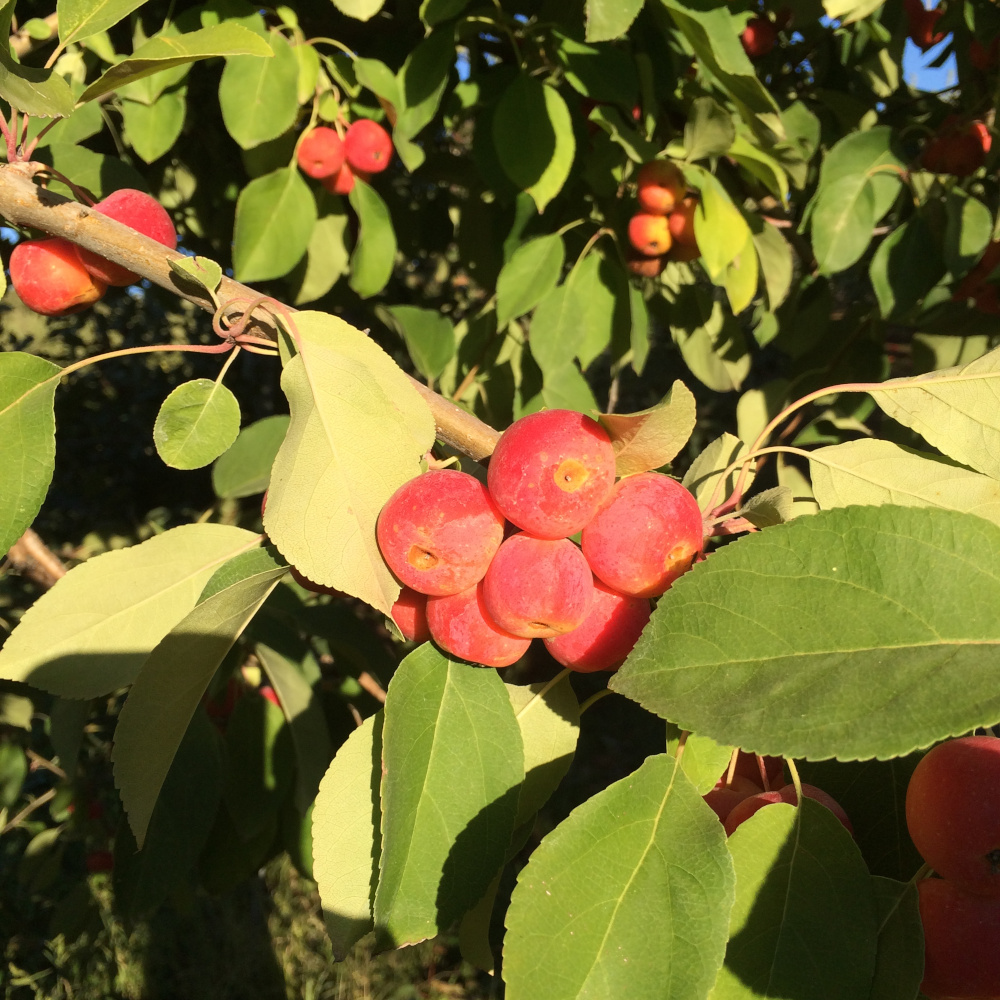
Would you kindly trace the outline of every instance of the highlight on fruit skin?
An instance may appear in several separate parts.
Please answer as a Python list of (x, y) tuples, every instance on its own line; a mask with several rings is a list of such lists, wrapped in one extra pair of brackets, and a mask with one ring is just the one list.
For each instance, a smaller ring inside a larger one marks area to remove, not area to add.
[(306, 175), (315, 179), (321, 179), (337, 174), (345, 163), (344, 143), (337, 131), (329, 126), (319, 125), (307, 132), (300, 141), (296, 152), (297, 162), (300, 168)]
[(361, 118), (352, 123), (348, 128), (344, 138), (344, 150), (346, 160), (353, 170), (370, 174), (384, 171), (390, 164), (393, 153), (392, 139), (383, 127), (370, 119)]

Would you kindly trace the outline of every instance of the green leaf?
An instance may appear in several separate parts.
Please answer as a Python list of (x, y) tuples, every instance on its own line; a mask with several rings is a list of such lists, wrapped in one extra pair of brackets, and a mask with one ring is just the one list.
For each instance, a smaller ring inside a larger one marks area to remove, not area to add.
[(112, 756), (115, 779), (138, 846), (142, 847), (156, 801), (187, 728), (220, 662), (288, 568), (260, 547), (235, 558), (229, 569), (239, 568), (238, 578), (198, 603), (159, 643), (137, 674), (117, 722)]
[(64, 697), (89, 698), (107, 694), (132, 682), (140, 667), (161, 639), (194, 607), (199, 595), (218, 567), (239, 553), (259, 544), (259, 535), (235, 527), (208, 523), (179, 526), (129, 548), (104, 553), (74, 567), (26, 611), (0, 651), (0, 677), (23, 682)]
[[(735, 488), (740, 469), (729, 473), (723, 487), (716, 489), (722, 474), (730, 465), (748, 453), (748, 447), (735, 436), (726, 432), (709, 444), (695, 459), (683, 477), (682, 484), (694, 495), (703, 511), (707, 511), (713, 495), (717, 498), (715, 503), (720, 503), (728, 498)], [(745, 489), (749, 489), (753, 482), (753, 463), (744, 482)]]
[(637, 375), (642, 375), (649, 352), (649, 315), (643, 295), (641, 290), (631, 283), (628, 288), (631, 320), (629, 334), (629, 343), (631, 355), (631, 364)]
[(233, 250), (234, 273), (238, 280), (248, 282), (272, 279), (286, 275), (305, 254), (317, 219), (316, 203), (309, 187), (296, 167), (283, 167), (249, 182), (239, 195), (236, 208)]
[(392, 274), (397, 250), (396, 237), (388, 207), (376, 191), (361, 179), (357, 179), (349, 195), (350, 204), (358, 215), (359, 231), (357, 243), (350, 262), (350, 287), (362, 298), (368, 298), (377, 294), (384, 288)]
[(828, 18), (839, 21), (845, 26), (867, 17), (874, 12), (882, 5), (880, 0), (823, 0), (823, 7)]
[(413, 306), (402, 305), (387, 307), (380, 307), (376, 310), (380, 318), (404, 339), (408, 351), (417, 369), (430, 383), (440, 375), (456, 353), (455, 330), (450, 319), (436, 310)]
[(204, 712), (199, 710), (195, 713), (174, 757), (151, 819), (143, 849), (139, 850), (128, 824), (120, 823), (116, 839), (113, 884), (116, 906), (129, 921), (153, 911), (169, 897), (190, 884), (191, 874), (211, 831), (220, 800), (224, 762), (217, 733)]
[(313, 873), (318, 887), (335, 960), (342, 961), (356, 942), (373, 928), (372, 905), (377, 880), (381, 841), (380, 824), (381, 820), (380, 787), (382, 776), (382, 737), (383, 713), (379, 712), (362, 723), (339, 749), (322, 780), (313, 811)]
[(598, 405), (586, 379), (574, 363), (570, 362), (563, 366), (545, 373), (544, 384), (541, 395), (541, 405), (550, 408), (570, 409), (591, 415), (597, 414)]
[(874, 190), (863, 175), (851, 175), (821, 187), (811, 219), (814, 252), (821, 272), (831, 274), (844, 270), (859, 259), (868, 247), (876, 220)]
[(187, 88), (183, 87), (163, 93), (154, 104), (148, 105), (128, 100), (122, 100), (121, 105), (126, 141), (144, 162), (151, 163), (171, 149), (180, 135), (185, 120)]
[(80, 95), (78, 103), (86, 103), (116, 90), (121, 86), (173, 67), (209, 58), (246, 55), (267, 56), (273, 54), (266, 40), (248, 29), (234, 23), (223, 23), (183, 34), (171, 36), (157, 35), (138, 47), (133, 54), (110, 68)]
[(501, 270), (496, 285), (498, 329), (504, 329), (509, 321), (527, 313), (542, 301), (555, 287), (562, 272), (565, 258), (565, 246), (559, 233), (550, 233), (530, 240), (519, 246)]
[(586, 40), (590, 42), (611, 41), (625, 35), (642, 8), (644, 0), (586, 0), (585, 10), (586, 22)]
[(174, 468), (187, 470), (200, 468), (213, 462), (233, 444), (239, 432), (241, 416), (238, 402), (232, 392), (222, 383), (201, 377), (176, 386), (164, 401), (158, 412), (154, 426), (153, 437), (157, 452), (165, 463)]
[(622, 477), (644, 472), (666, 465), (677, 455), (690, 438), (696, 424), (696, 405), (694, 396), (680, 380), (675, 380), (668, 395), (656, 406), (632, 414), (600, 414), (599, 420), (609, 434), (615, 451), (617, 476)]
[(852, 1000), (867, 995), (874, 971), (878, 925), (871, 879), (851, 836), (829, 810), (806, 797), (800, 809), (779, 802), (761, 809), (734, 832), (728, 842), (736, 872), (736, 901), (733, 907), (725, 963), (712, 992), (712, 1000), (742, 1000), (754, 996), (820, 996), (834, 1000)]
[(726, 190), (714, 176), (701, 168), (694, 167), (689, 169), (696, 184), (700, 185), (701, 196), (694, 218), (696, 236), (703, 263), (713, 281), (720, 278), (727, 266), (736, 258), (751, 237), (751, 231), (746, 220), (732, 200)]
[(340, 198), (318, 196), (319, 216), (313, 230), (305, 256), (288, 278), (294, 289), (294, 304), (298, 306), (318, 300), (327, 294), (342, 276), (349, 273), (350, 269), (348, 217)]
[(212, 470), (213, 488), (220, 499), (232, 499), (250, 496), (264, 492), (267, 488), (270, 477), (271, 467), (288, 429), (289, 419), (288, 415), (279, 414), (263, 418), (242, 429), (230, 448), (216, 460)]
[(752, 216), (750, 221), (754, 242), (767, 295), (769, 310), (774, 313), (787, 298), (794, 275), (794, 261), (791, 247), (777, 228), (756, 216)]
[(693, 161), (711, 156), (717, 156), (727, 152), (736, 138), (736, 129), (731, 115), (710, 97), (701, 97), (693, 100), (684, 132), (684, 144), (686, 160)]
[(333, 756), (333, 751), (325, 717), (318, 693), (310, 685), (300, 669), (288, 659), (269, 647), (258, 643), (255, 652), (276, 693), (290, 728), (296, 757), (294, 802), (299, 811), (304, 814), (316, 797), (322, 779)]
[(876, 251), (870, 266), (870, 276), (883, 318), (898, 317), (906, 314), (922, 301), (945, 273), (945, 265), (937, 250), (937, 243), (930, 228), (922, 216), (916, 215), (888, 235)]
[(343, 13), (358, 20), (367, 21), (382, 9), (385, 0), (333, 0), (334, 6)]
[(382, 939), (397, 946), (423, 940), (450, 926), (478, 901), (504, 863), (517, 809), (518, 791), (525, 774), (520, 731), (500, 674), (449, 660), (428, 643), (404, 658), (389, 685), (385, 707), (382, 796), (382, 845), (379, 882), (374, 901), (375, 929)]
[(286, 132), (294, 123), (299, 110), (298, 93), (299, 63), (290, 45), (280, 32), (272, 31), (268, 40), (272, 55), (266, 58), (254, 55), (228, 57), (219, 85), (219, 99), (223, 120), (230, 135), (243, 149), (249, 149), (276, 138)]
[[(42, 69), (23, 66), (15, 61), (9, 50), (9, 45), (0, 46), (0, 95), (12, 108), (34, 117), (47, 118), (65, 118), (72, 114), (74, 106), (73, 94), (67, 81), (52, 69)], [(0, 11), (0, 37), (8, 39), (16, 0), (10, 0)]]
[(672, 586), (670, 602), (661, 602), (626, 664), (611, 680), (610, 687), (689, 730), (756, 752), (797, 757), (855, 759), (898, 755), (1000, 719), (1000, 694), (996, 689), (993, 666), (1000, 627), (992, 609), (1000, 596), (997, 574), (1000, 528), (980, 518), (951, 511), (885, 506), (826, 510), (755, 534), (717, 551)]
[(996, 479), (1000, 479), (1000, 408), (997, 403), (1000, 392), (1000, 350), (994, 350), (964, 366), (947, 369), (910, 379), (890, 379), (882, 383), (880, 389), (871, 391), (873, 399), (889, 416), (920, 434), (933, 446), (955, 460)]
[(718, 393), (739, 389), (750, 371), (751, 361), (744, 334), (738, 323), (706, 289), (689, 285), (678, 298), (669, 316), (671, 334), (691, 372), (703, 383)]
[(397, 79), (391, 69), (382, 61), (372, 58), (355, 58), (353, 65), (359, 83), (395, 107), (400, 104), (400, 98)]
[(556, 789), (572, 763), (576, 749), (580, 724), (580, 707), (567, 675), (563, 673), (553, 681), (525, 686), (505, 685), (521, 732), (525, 773), (519, 796), (515, 828), (531, 820)]
[[(350, 593), (388, 615), (398, 593), (398, 586), (381, 558), (375, 539), (375, 522), (382, 507), (400, 485), (419, 473), (421, 460), (434, 441), (435, 429), (431, 413), (409, 379), (372, 340), (342, 320), (319, 312), (301, 312), (294, 315), (299, 351), (284, 368), (281, 385), (290, 403), (291, 423), (272, 470), (265, 521), (266, 532), (290, 562), (314, 582)], [(378, 444), (377, 461), (373, 461), (374, 441)]]
[(862, 439), (810, 452), (810, 472), (815, 496), (822, 510), (857, 504), (933, 507), (969, 512), (1000, 525), (1000, 482), (939, 457), (914, 451), (886, 441)]
[(923, 754), (916, 753), (883, 761), (875, 760), (848, 762), (833, 760), (815, 762), (803, 761), (799, 767), (802, 780), (821, 788), (829, 794), (844, 808), (854, 827), (856, 841), (872, 874), (903, 880), (911, 879), (924, 862), (910, 840), (905, 817), (905, 798), (910, 776)]
[(794, 515), (794, 497), (792, 489), (784, 484), (763, 491), (748, 499), (739, 510), (740, 515), (758, 528), (770, 527), (790, 520)]
[(741, 250), (726, 268), (724, 282), (731, 309), (736, 316), (749, 306), (755, 297), (758, 283), (758, 259), (752, 236), (748, 231), (746, 240)]
[(564, 101), (555, 88), (544, 84), (536, 78), (522, 73), (507, 87), (496, 107), (493, 119), (493, 138), (497, 156), (505, 173), (516, 186), (531, 195), (540, 214), (562, 188), (569, 174), (575, 154), (575, 142), (570, 113)]
[(993, 229), (992, 214), (986, 205), (960, 188), (956, 187), (950, 190), (946, 201), (947, 219), (944, 241), (942, 248), (945, 262), (952, 275), (963, 275), (976, 263), (992, 237)]
[(924, 967), (923, 935), (918, 903), (919, 895), (915, 884), (877, 877), (872, 877), (873, 891), (879, 919), (879, 931), (875, 973), (869, 995), (870, 1000), (910, 1000), (918, 994)]
[(507, 915), (503, 973), (509, 1000), (543, 997), (549, 1000), (620, 1000), (624, 997), (656, 997), (665, 1000), (706, 996), (720, 966), (724, 952), (729, 911), (734, 897), (733, 873), (721, 824), (670, 755), (649, 756), (637, 771), (588, 799), (540, 843), (519, 875)]
[[(72, 177), (75, 184), (84, 187), (101, 198), (120, 187), (132, 187), (147, 191), (148, 186), (143, 176), (116, 155), (107, 155), (96, 153), (80, 145), (61, 141), (51, 143), (37, 150), (35, 159), (50, 164), (67, 177)], [(49, 189), (56, 193), (74, 196), (70, 189), (54, 179)]]
[(753, 144), (744, 135), (736, 135), (727, 154), (745, 170), (767, 187), (784, 205), (789, 199), (788, 177), (785, 170), (779, 161)]
[(558, 45), (554, 53), (565, 69), (565, 78), (576, 91), (596, 101), (605, 101), (620, 107), (633, 108), (639, 96), (639, 85), (635, 62), (632, 57), (624, 48), (611, 44), (586, 44), (556, 28), (551, 33)]
[(462, 12), (470, 0), (422, 0), (420, 11), (420, 16), (426, 25), (434, 26), (453, 17)]
[(455, 60), (454, 30), (447, 28), (427, 37), (410, 52), (397, 76), (399, 95), (396, 120), (393, 131), (393, 138), (405, 163), (404, 148), (411, 147), (419, 153), (418, 157), (405, 165), (412, 171), (424, 161), (423, 149), (412, 145), (409, 141), (434, 120)]
[[(680, 759), (680, 767), (702, 797), (713, 789), (727, 770), (735, 748), (720, 745), (710, 738), (689, 733), (684, 744), (684, 749)], [(676, 758), (678, 754), (680, 732), (676, 727), (668, 726), (668, 752)], [(671, 731), (676, 730), (676, 738)]]
[(22, 352), (7, 351), (0, 353), (0, 552), (5, 554), (31, 524), (42, 505), (54, 471), (55, 441), (54, 395), (59, 382), (60, 367), (43, 359)]
[(64, 47), (106, 30), (123, 20), (142, 4), (142, 0), (58, 0), (56, 7), (60, 42)]
[(222, 277), (222, 268), (214, 261), (204, 256), (195, 256), (168, 260), (169, 267), (183, 282), (213, 295), (219, 287)]
[(724, 6), (705, 6), (689, 0), (662, 0), (677, 27), (693, 50), (700, 66), (711, 74), (734, 100), (744, 120), (752, 127), (759, 127), (758, 122), (764, 125), (780, 138), (784, 138), (784, 128), (778, 106), (774, 98), (759, 79), (739, 40), (744, 21)]
[(589, 113), (588, 122), (601, 128), (613, 142), (621, 147), (633, 162), (641, 164), (655, 158), (659, 150), (658, 146), (643, 137), (631, 121), (627, 121), (616, 107), (598, 105)]

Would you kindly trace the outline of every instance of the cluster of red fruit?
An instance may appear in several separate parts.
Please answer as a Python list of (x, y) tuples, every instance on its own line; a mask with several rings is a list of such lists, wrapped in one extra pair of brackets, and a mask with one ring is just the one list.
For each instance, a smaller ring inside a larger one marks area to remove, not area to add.
[(954, 292), (953, 299), (957, 301), (972, 300), (977, 309), (989, 315), (1000, 315), (1000, 287), (988, 280), (1000, 264), (1000, 240), (989, 243), (979, 262), (964, 277)]
[[(451, 655), (495, 668), (517, 662), (535, 638), (543, 639), (553, 658), (568, 668), (587, 672), (617, 668), (634, 645), (650, 615), (650, 598), (661, 595), (691, 564), (703, 546), (702, 515), (692, 495), (674, 480), (660, 473), (640, 473), (615, 482), (615, 455), (610, 439), (599, 423), (577, 412), (556, 409), (520, 418), (501, 437), (489, 463), (486, 488), (472, 475), (449, 469), (428, 471), (403, 485), (382, 508), (377, 524), (377, 540), (386, 563), (406, 588), (392, 615), (406, 637), (420, 642), (428, 636)], [(579, 547), (569, 536), (582, 532)]]
[(936, 45), (944, 39), (945, 34), (937, 29), (937, 23), (944, 12), (942, 8), (926, 9), (923, 4), (922, 0), (904, 0), (904, 5), (909, 27), (908, 34), (913, 43), (922, 51), (926, 51)]
[(700, 256), (694, 229), (694, 215), (697, 204), (696, 198), (687, 195), (687, 187), (683, 175), (677, 166), (668, 160), (656, 159), (643, 165), (636, 176), (637, 200), (640, 210), (630, 218), (628, 229), (629, 242), (639, 255), (629, 262), (630, 269), (637, 274), (653, 277), (660, 273), (668, 260), (690, 261)]
[(925, 966), (921, 992), (931, 1000), (950, 998), (990, 998), (1000, 996), (1000, 739), (990, 736), (969, 736), (939, 744), (926, 754), (914, 770), (907, 788), (905, 807), (907, 825), (912, 840), (922, 857), (941, 878), (924, 878), (917, 883), (925, 943)]
[[(730, 766), (713, 789), (703, 797), (723, 823), (727, 836), (759, 810), (767, 805), (782, 802), (796, 806), (798, 799), (794, 784), (784, 782), (784, 758), (750, 754), (740, 750)], [(845, 811), (831, 795), (813, 785), (801, 783), (803, 795), (818, 802), (830, 810), (853, 836), (853, 827)]]
[(327, 126), (314, 127), (304, 134), (297, 148), (297, 163), (305, 175), (318, 180), (332, 194), (345, 195), (352, 190), (357, 176), (367, 181), (372, 174), (385, 170), (391, 161), (393, 150), (391, 136), (375, 121), (361, 118), (352, 123), (342, 137), (338, 129)]
[[(30, 309), (43, 315), (60, 316), (78, 312), (100, 299), (109, 286), (125, 287), (140, 280), (137, 274), (92, 252), (61, 238), (22, 241), (13, 249), (10, 260), (10, 279), (19, 297)], [(153, 197), (139, 190), (126, 188), (114, 192), (93, 206), (93, 210), (128, 226), (173, 250), (177, 244), (176, 231), (168, 213)]]
[(935, 135), (929, 140), (922, 153), (921, 164), (923, 168), (932, 172), (949, 174), (959, 177), (967, 177), (984, 165), (992, 143), (991, 133), (985, 123), (977, 120), (964, 122), (957, 116), (951, 115), (945, 119)]

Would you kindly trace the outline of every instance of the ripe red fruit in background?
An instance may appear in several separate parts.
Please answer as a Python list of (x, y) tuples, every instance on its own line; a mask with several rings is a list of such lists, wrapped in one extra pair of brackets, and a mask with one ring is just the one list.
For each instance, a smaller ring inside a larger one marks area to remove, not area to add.
[(966, 275), (959, 284), (952, 297), (958, 302), (972, 297), (977, 308), (988, 314), (1000, 315), (1000, 298), (997, 285), (986, 283), (988, 279), (1000, 264), (1000, 240), (989, 244), (978, 262)]
[(626, 266), (630, 272), (639, 276), (654, 278), (661, 274), (667, 264), (667, 258), (664, 256), (650, 257), (630, 250), (626, 258)]
[(1000, 739), (986, 736), (971, 736), (948, 741), (932, 748), (916, 766), (908, 784), (905, 807), (907, 825), (913, 843), (926, 862), (943, 877), (972, 892), (1000, 897)]
[(577, 672), (591, 672), (617, 669), (634, 646), (650, 617), (651, 609), (648, 599), (629, 597), (619, 594), (595, 579), (593, 601), (589, 613), (579, 627), (567, 633), (544, 639), (547, 649), (560, 664)]
[(700, 256), (700, 252), (695, 234), (694, 217), (698, 204), (697, 198), (686, 196), (668, 218), (668, 226), (673, 242), (670, 255), (671, 259), (682, 260), (691, 260)]
[(106, 290), (106, 283), (93, 277), (84, 266), (77, 248), (62, 237), (40, 240), (23, 241), (15, 246), (10, 257), (10, 277), (13, 287), (24, 304), (37, 313), (52, 316), (66, 315), (80, 311), (102, 297)]
[(992, 137), (984, 122), (976, 121), (963, 123), (953, 116), (949, 116), (942, 124), (938, 132), (926, 145), (921, 157), (921, 164), (925, 169), (937, 173), (945, 173), (960, 177), (968, 176), (983, 166), (992, 143)]
[(348, 195), (355, 185), (356, 178), (360, 177), (367, 182), (370, 175), (360, 171), (355, 171), (345, 162), (335, 174), (320, 179), (321, 185), (330, 193), (342, 196)]
[(99, 873), (103, 873), (112, 871), (114, 867), (114, 856), (112, 852), (107, 850), (97, 850), (88, 852), (85, 858), (85, 863), (86, 869), (90, 874)]
[(479, 583), (459, 594), (428, 598), (426, 608), (429, 630), (435, 642), (447, 652), (461, 659), (491, 667), (509, 666), (522, 657), (530, 645), (530, 639), (512, 635), (500, 628), (488, 613), (483, 598), (483, 584)]
[(672, 242), (667, 216), (648, 213), (637, 213), (630, 218), (628, 226), (628, 235), (629, 241), (634, 248), (641, 253), (648, 256), (656, 256), (664, 254), (670, 249)]
[(714, 788), (703, 796), (704, 800), (716, 813), (720, 820), (724, 822), (732, 811), (740, 802), (749, 797), (760, 793), (760, 787), (749, 779), (736, 775), (731, 784), (727, 786), (723, 777)]
[(391, 608), (391, 617), (404, 637), (411, 642), (423, 642), (430, 638), (426, 609), (427, 597), (407, 587), (403, 587), (399, 597)]
[(317, 594), (327, 594), (333, 596), (343, 596), (343, 592), (334, 588), (318, 584), (306, 577), (296, 567), (290, 567), (290, 575), (302, 588)]
[(259, 693), (264, 699), (268, 701), (276, 707), (280, 709), (281, 705), (277, 695), (273, 688), (269, 685), (264, 685), (259, 688)]
[(340, 171), (345, 161), (344, 144), (336, 130), (327, 126), (318, 126), (309, 131), (303, 138), (297, 149), (297, 161), (301, 170), (310, 177), (318, 179), (332, 176)]
[(743, 47), (750, 59), (756, 59), (764, 57), (772, 51), (777, 41), (777, 31), (775, 26), (767, 17), (759, 16), (749, 20), (740, 37)]
[(438, 596), (459, 593), (482, 579), (503, 537), (503, 517), (481, 483), (469, 474), (450, 469), (428, 471), (406, 483), (396, 491), (380, 512), (376, 528), (378, 546), (388, 566), (402, 583), (421, 593)]
[[(775, 791), (761, 792), (744, 799), (736, 805), (726, 818), (724, 825), (727, 836), (746, 820), (764, 806), (778, 802), (784, 802), (791, 805), (797, 805), (798, 800), (794, 785), (790, 784)], [(846, 829), (853, 835), (853, 827), (845, 811), (829, 794), (815, 786), (803, 782), (802, 789), (804, 796), (818, 802), (832, 812)]]
[(648, 213), (665, 215), (670, 213), (683, 197), (686, 189), (686, 183), (680, 170), (669, 160), (654, 160), (644, 164), (637, 174), (637, 200), (641, 208)]
[(631, 596), (652, 597), (664, 593), (671, 583), (690, 568), (693, 560), (703, 547), (703, 528), (701, 512), (693, 496), (679, 483), (664, 474), (650, 472), (628, 477), (620, 481), (590, 522), (584, 527), (581, 540), (583, 552), (595, 575), (612, 589)]
[[(153, 197), (136, 189), (125, 188), (115, 191), (94, 206), (94, 210), (131, 228), (173, 250), (177, 247), (177, 234), (169, 214)], [(120, 287), (128, 286), (139, 280), (139, 275), (86, 249), (80, 249), (82, 263), (93, 276), (109, 285)]]
[[(738, 754), (736, 767), (733, 774), (749, 779), (757, 784), (759, 788), (768, 790), (785, 785), (784, 772), (784, 759), (780, 757), (766, 756), (759, 757), (755, 754), (740, 750)], [(761, 774), (761, 763), (763, 763), (764, 775)], [(764, 780), (766, 776), (766, 787)]]
[(360, 119), (349, 125), (344, 140), (344, 149), (346, 161), (354, 170), (369, 173), (381, 172), (389, 166), (393, 150), (391, 137), (379, 124), (368, 119)]
[(945, 879), (930, 878), (917, 881), (920, 914), (924, 935), (925, 963), (921, 992), (931, 1000), (945, 1000), (949, 998), (994, 998), (1000, 995), (1000, 899), (965, 893), (954, 883)]
[(506, 539), (497, 551), (483, 580), (483, 598), (487, 612), (500, 628), (512, 634), (528, 638), (543, 638), (562, 634), (578, 628), (587, 616), (594, 598), (593, 575), (580, 549), (568, 539), (541, 539), (525, 533), (518, 533)]
[(944, 33), (936, 30), (937, 22), (943, 14), (943, 10), (939, 9), (930, 10), (925, 9), (921, 0), (903, 0), (909, 24), (909, 37), (921, 51), (926, 51), (944, 39)]
[(977, 38), (970, 39), (969, 50), (969, 57), (971, 65), (976, 69), (983, 72), (987, 71), (996, 65), (1000, 56), (1000, 35), (991, 41), (988, 47), (984, 46)]
[(501, 436), (489, 462), (488, 483), (491, 496), (503, 515), (520, 528), (540, 538), (564, 538), (580, 530), (591, 518), (612, 489), (615, 477), (615, 456), (609, 437), (597, 422), (579, 412), (556, 409), (531, 414), (515, 422)]

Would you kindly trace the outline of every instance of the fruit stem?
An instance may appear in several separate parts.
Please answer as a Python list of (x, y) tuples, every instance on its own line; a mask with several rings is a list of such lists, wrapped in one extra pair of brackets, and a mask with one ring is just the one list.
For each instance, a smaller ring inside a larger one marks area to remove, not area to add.
[(184, 345), (170, 344), (152, 345), (122, 349), (86, 358), (62, 368), (53, 378), (59, 379), (92, 364), (120, 357), (163, 351), (175, 351), (193, 353), (207, 353), (218, 354), (231, 350), (234, 345), (229, 342), (224, 342), (217, 345)]
[(803, 800), (803, 796), (801, 780), (797, 769), (793, 759), (786, 756), (785, 761), (789, 769), (792, 778), (792, 782), (795, 789), (798, 807), (800, 808)]
[(909, 884), (915, 884), (924, 879), (929, 877), (933, 874), (934, 870), (929, 864), (925, 862), (918, 869), (910, 879)]
[(565, 668), (546, 683), (517, 713), (518, 720), (533, 706), (542, 701), (547, 693), (569, 676), (571, 672), (568, 668)]
[(605, 688), (597, 692), (585, 700), (580, 706), (580, 715), (582, 716), (591, 706), (605, 697), (613, 693), (610, 689)]
[(739, 748), (735, 748), (732, 753), (727, 771), (725, 781), (725, 787), (727, 788), (731, 787), (734, 778), (740, 752)]
[(324, 36), (318, 36), (308, 40), (306, 44), (313, 46), (319, 43), (323, 43), (331, 45), (338, 49), (348, 56), (352, 61), (357, 58), (356, 53), (339, 41), (330, 37)]
[(221, 385), (227, 371), (241, 351), (241, 347), (237, 344), (226, 359), (215, 380), (217, 385)]

